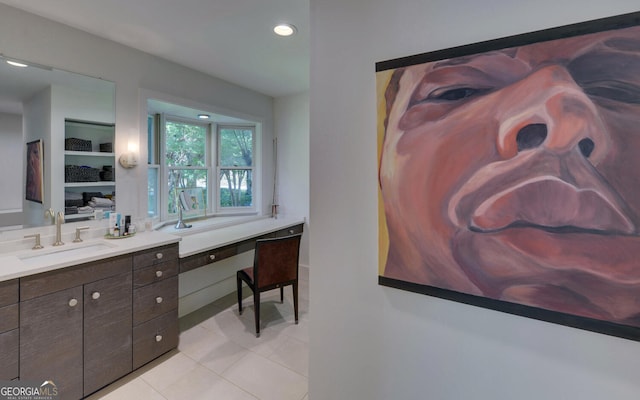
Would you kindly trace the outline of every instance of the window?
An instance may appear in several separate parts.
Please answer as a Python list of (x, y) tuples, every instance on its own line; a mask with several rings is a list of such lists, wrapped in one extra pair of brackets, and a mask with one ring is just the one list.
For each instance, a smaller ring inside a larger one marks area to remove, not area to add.
[(257, 209), (256, 204), (255, 166), (256, 124), (223, 124), (207, 123), (158, 113), (148, 115), (149, 154), (148, 165), (148, 215), (163, 220), (175, 219), (181, 206), (186, 215), (232, 214), (255, 213)]
[(156, 115), (147, 115), (148, 137), (148, 144), (147, 148), (148, 152), (148, 194), (147, 217), (154, 217), (159, 216), (159, 204), (160, 200), (158, 195), (159, 193), (159, 172), (160, 168), (159, 161), (159, 142), (158, 127), (160, 114)]
[(218, 126), (218, 155), (217, 159), (218, 177), (218, 187), (219, 209), (234, 209), (252, 207), (254, 195), (253, 190), (253, 180), (254, 172), (253, 163), (255, 128), (249, 127)]

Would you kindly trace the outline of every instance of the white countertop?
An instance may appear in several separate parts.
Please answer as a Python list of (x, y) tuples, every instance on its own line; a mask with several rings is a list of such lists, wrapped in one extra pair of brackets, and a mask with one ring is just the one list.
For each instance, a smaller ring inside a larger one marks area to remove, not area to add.
[[(233, 225), (226, 225), (222, 227), (206, 230), (199, 229), (194, 222), (194, 228), (178, 230), (171, 228), (170, 229), (183, 236), (179, 246), (179, 254), (180, 258), (186, 257), (205, 251), (242, 241), (257, 236), (273, 232), (293, 226), (301, 224), (305, 222), (304, 218), (284, 217), (276, 218), (264, 218), (249, 220), (245, 222)], [(165, 227), (162, 232), (169, 232)]]
[(23, 249), (0, 253), (0, 281), (4, 281), (116, 256), (165, 245), (179, 243), (179, 256), (182, 258), (223, 246), (304, 223), (304, 218), (283, 217), (273, 218), (253, 218), (235, 219), (235, 225), (232, 218), (193, 222), (193, 228), (177, 230), (171, 226), (164, 227), (157, 231), (140, 232), (131, 237), (120, 239), (106, 239), (102, 237), (87, 239), (80, 243), (74, 243), (67, 241), (65, 245), (56, 247), (48, 246), (39, 250)]
[(21, 250), (14, 253), (0, 254), (0, 281), (3, 281), (58, 269), (147, 249), (179, 242), (181, 238), (174, 235), (154, 231), (152, 232), (142, 232), (124, 239), (109, 239), (101, 238), (87, 239), (80, 243), (69, 242), (57, 247), (49, 246), (39, 250)]

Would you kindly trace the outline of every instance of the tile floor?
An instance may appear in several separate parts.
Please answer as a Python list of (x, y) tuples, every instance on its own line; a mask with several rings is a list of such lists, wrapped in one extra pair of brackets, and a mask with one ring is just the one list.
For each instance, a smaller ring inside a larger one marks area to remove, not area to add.
[(235, 292), (200, 310), (181, 318), (179, 347), (147, 365), (89, 397), (90, 400), (171, 400), (175, 399), (266, 400), (308, 400), (308, 310), (309, 298), (308, 269), (301, 267), (299, 285), (299, 325), (294, 324), (292, 293), (291, 287), (285, 288), (285, 300), (281, 305), (278, 290), (263, 293), (261, 304), (261, 338), (255, 338), (253, 306), (250, 289), (245, 288), (244, 311), (242, 317), (238, 315)]

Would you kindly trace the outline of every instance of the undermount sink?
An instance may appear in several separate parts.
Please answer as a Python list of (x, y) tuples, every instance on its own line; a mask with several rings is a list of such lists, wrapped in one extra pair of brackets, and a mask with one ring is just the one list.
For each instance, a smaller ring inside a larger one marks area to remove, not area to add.
[(95, 252), (114, 248), (114, 246), (102, 242), (97, 243), (90, 243), (77, 245), (73, 243), (71, 248), (66, 248), (62, 247), (56, 250), (40, 253), (36, 249), (32, 252), (18, 256), (19, 259), (26, 263), (38, 263), (46, 259), (48, 262), (53, 263), (66, 260), (77, 256), (90, 255)]

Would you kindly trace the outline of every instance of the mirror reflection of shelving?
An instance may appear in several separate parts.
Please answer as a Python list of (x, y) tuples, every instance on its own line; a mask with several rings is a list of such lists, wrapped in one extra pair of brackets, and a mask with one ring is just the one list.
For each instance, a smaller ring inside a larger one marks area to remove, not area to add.
[[(115, 202), (115, 164), (116, 160), (114, 151), (115, 125), (95, 122), (66, 119), (65, 127), (65, 220), (88, 219), (94, 217), (94, 209), (108, 210), (109, 200), (113, 203)], [(89, 200), (97, 193), (104, 195), (106, 200), (100, 200), (100, 207), (94, 208), (95, 202), (89, 204)]]

